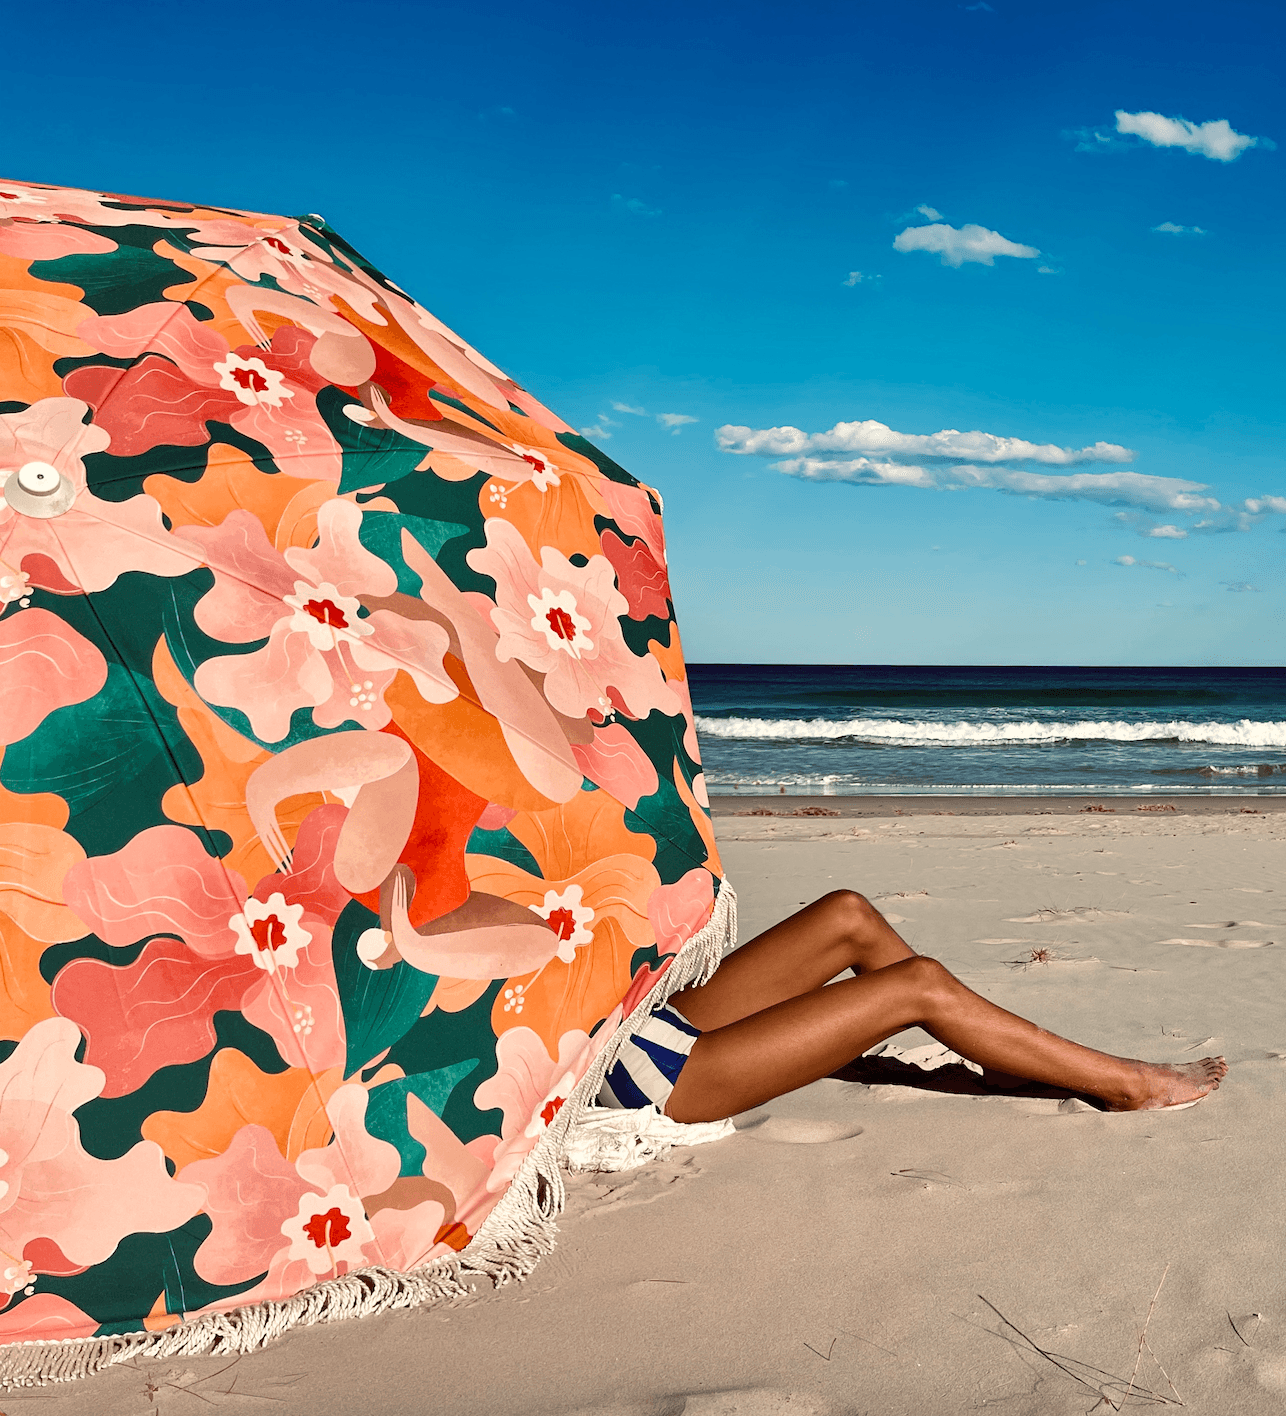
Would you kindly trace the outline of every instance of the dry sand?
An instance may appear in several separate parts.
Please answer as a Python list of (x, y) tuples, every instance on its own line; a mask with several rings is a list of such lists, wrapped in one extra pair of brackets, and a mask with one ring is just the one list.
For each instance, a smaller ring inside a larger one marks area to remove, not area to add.
[[(944, 1416), (983, 1409), (1046, 1416), (1119, 1408), (1138, 1362), (1131, 1407), (1183, 1400), (1189, 1413), (1279, 1413), (1286, 1404), (1286, 1269), (1283, 1258), (1286, 1063), (1284, 814), (1227, 811), (1032, 815), (1049, 804), (1025, 802), (1021, 814), (836, 818), (718, 816), (727, 867), (740, 892), (743, 939), (833, 887), (854, 886), (872, 897), (916, 949), (936, 956), (982, 994), (1055, 1030), (1119, 1054), (1180, 1061), (1222, 1051), (1231, 1067), (1221, 1091), (1186, 1112), (1107, 1115), (1055, 1096), (981, 1095), (960, 1066), (926, 1074), (897, 1061), (861, 1062), (842, 1079), (823, 1080), (740, 1119), (739, 1134), (624, 1175), (574, 1178), (557, 1251), (523, 1284), (452, 1306), (299, 1331), (254, 1356), (140, 1364), (73, 1386), (5, 1396), (3, 1410), (131, 1416), (146, 1412), (285, 1410), (326, 1416), (434, 1411), (462, 1416), (797, 1416)], [(930, 1039), (915, 1031), (895, 1040), (912, 1051)], [(1141, 1355), (1140, 1332), (1163, 1274)], [(1049, 951), (1049, 963), (1021, 964), (1035, 950)]]

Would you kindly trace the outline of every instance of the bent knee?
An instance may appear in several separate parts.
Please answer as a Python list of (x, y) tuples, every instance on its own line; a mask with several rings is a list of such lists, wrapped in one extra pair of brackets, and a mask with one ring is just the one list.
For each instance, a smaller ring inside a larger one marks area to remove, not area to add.
[(858, 892), (846, 888), (827, 893), (818, 903), (826, 908), (840, 926), (851, 932), (858, 932), (878, 922), (883, 923), (883, 916), (867, 898)]
[(957, 984), (955, 978), (939, 960), (921, 955), (917, 955), (892, 965), (916, 991), (926, 994), (938, 994), (948, 991)]

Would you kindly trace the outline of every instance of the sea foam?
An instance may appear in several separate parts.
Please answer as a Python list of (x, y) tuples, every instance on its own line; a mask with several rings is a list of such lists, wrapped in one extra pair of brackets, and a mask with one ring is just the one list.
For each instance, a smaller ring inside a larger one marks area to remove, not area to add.
[(1257, 721), (1246, 719), (1231, 723), (1180, 721), (1113, 721), (909, 722), (896, 719), (779, 719), (696, 716), (696, 726), (703, 735), (723, 739), (815, 742), (836, 741), (894, 746), (974, 747), (1069, 742), (1166, 742), (1219, 745), (1254, 749), (1286, 749), (1286, 721)]

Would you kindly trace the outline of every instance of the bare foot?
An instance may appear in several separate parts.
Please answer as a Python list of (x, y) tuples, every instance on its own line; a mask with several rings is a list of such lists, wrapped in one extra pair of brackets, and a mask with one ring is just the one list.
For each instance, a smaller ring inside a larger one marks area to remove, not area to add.
[(1105, 1098), (1109, 1110), (1122, 1111), (1162, 1108), (1195, 1102), (1217, 1088), (1228, 1069), (1223, 1056), (1206, 1058), (1188, 1064), (1154, 1064), (1139, 1062), (1133, 1064), (1137, 1071), (1137, 1075), (1124, 1100)]

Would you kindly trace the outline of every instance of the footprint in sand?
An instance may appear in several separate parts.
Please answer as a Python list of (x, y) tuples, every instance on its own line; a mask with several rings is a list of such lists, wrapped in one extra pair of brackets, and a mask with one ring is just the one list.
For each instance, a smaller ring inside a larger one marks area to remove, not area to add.
[(1255, 949), (1273, 946), (1274, 940), (1255, 940), (1224, 938), (1196, 939), (1184, 938), (1173, 938), (1159, 942), (1163, 944), (1222, 949)]
[(744, 1120), (735, 1119), (736, 1131), (758, 1140), (784, 1144), (822, 1144), (850, 1139), (862, 1134), (863, 1127), (848, 1122), (808, 1118), (797, 1118), (750, 1113)]
[(1209, 924), (1202, 924), (1190, 923), (1189, 928), (1216, 930), (1240, 928), (1266, 928), (1267, 926), (1257, 921), (1227, 921)]

